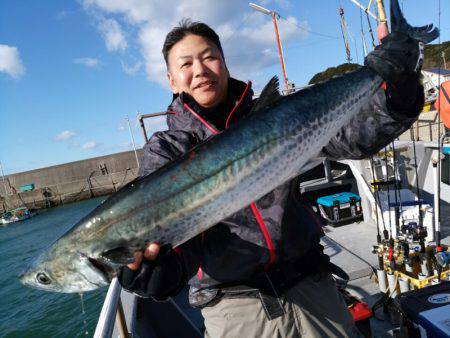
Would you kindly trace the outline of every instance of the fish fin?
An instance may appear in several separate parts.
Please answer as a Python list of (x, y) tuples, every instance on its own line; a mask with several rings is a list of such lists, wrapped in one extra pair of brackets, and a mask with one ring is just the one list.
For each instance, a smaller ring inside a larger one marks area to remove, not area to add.
[(391, 32), (401, 32), (406, 34), (410, 37), (425, 44), (431, 42), (439, 36), (439, 29), (433, 26), (432, 24), (420, 27), (412, 27), (406, 20), (401, 10), (399, 5), (398, 0), (390, 0), (390, 10)]
[(103, 259), (112, 263), (123, 265), (132, 263), (134, 260), (134, 252), (137, 251), (130, 248), (124, 247), (118, 247), (104, 252), (100, 255)]
[(279, 81), (277, 76), (274, 76), (266, 85), (262, 91), (253, 108), (252, 107), (252, 112), (258, 111), (259, 110), (264, 107), (266, 107), (271, 104), (277, 101), (281, 96), (279, 92)]

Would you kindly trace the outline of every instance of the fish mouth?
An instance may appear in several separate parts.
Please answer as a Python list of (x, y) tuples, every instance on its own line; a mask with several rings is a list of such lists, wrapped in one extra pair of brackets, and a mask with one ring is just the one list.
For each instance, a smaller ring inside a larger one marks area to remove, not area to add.
[(92, 267), (100, 274), (106, 279), (110, 282), (116, 275), (116, 273), (114, 269), (110, 266), (101, 261), (101, 260), (90, 257), (87, 257)]

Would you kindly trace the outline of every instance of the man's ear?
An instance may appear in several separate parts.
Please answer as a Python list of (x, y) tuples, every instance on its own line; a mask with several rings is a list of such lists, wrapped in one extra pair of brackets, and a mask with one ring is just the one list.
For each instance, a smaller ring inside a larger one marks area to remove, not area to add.
[(167, 76), (169, 83), (169, 85), (174, 95), (175, 94), (179, 94), (179, 92), (174, 80), (173, 76), (171, 75), (169, 71), (167, 72)]

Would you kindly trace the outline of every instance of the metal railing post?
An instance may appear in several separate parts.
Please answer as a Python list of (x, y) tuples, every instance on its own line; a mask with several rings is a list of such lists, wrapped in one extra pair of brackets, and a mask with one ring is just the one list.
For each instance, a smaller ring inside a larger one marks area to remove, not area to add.
[(95, 332), (93, 338), (111, 338), (114, 328), (116, 322), (117, 323), (120, 335), (127, 338), (130, 337), (127, 329), (122, 307), (120, 301), (121, 287), (116, 277), (111, 282), (110, 286), (107, 293), (99, 318)]
[(119, 298), (117, 306), (116, 316), (116, 320), (115, 321), (119, 334), (120, 338), (130, 338), (130, 335), (128, 331), (122, 304), (119, 293)]

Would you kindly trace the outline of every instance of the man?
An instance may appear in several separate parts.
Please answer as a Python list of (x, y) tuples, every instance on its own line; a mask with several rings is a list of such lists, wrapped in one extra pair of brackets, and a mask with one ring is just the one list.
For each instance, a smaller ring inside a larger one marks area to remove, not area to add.
[[(163, 300), (175, 294), (189, 282), (190, 286), (189, 298), (191, 305), (201, 308), (208, 337), (349, 337), (359, 335), (330, 274), (331, 266), (319, 243), (322, 233), (320, 221), (309, 207), (298, 200), (298, 181), (292, 180), (198, 236), (175, 249), (151, 243), (144, 253), (135, 253), (135, 262), (120, 270), (119, 280), (124, 287), (140, 296)], [(204, 24), (185, 21), (167, 34), (163, 49), (169, 84), (174, 95), (167, 117), (168, 130), (154, 134), (144, 148), (144, 155), (140, 175), (147, 175), (188, 151), (197, 144), (227, 128), (231, 128), (249, 113), (253, 104), (251, 84), (230, 78), (219, 38), (211, 28)], [(358, 159), (370, 156), (410, 127), (423, 104), (423, 90), (413, 70), (419, 57), (418, 45), (404, 36), (390, 35), (366, 60), (369, 67), (387, 80), (386, 90), (380, 89), (370, 106), (366, 107), (322, 149), (322, 155), (332, 159)]]

